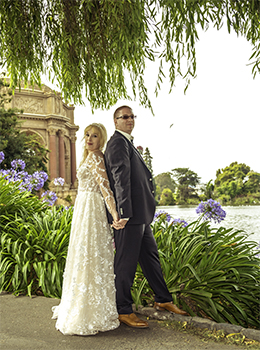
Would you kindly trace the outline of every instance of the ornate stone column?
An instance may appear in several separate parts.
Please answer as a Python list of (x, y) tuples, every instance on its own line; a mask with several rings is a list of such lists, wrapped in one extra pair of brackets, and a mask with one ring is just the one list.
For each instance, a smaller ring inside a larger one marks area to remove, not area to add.
[(56, 131), (54, 128), (50, 128), (48, 129), (49, 135), (49, 139), (50, 157), (50, 180), (51, 180), (57, 177), (57, 159), (56, 140)]
[(59, 164), (59, 176), (65, 179), (65, 156), (64, 139), (64, 132), (63, 130), (59, 130)]
[(76, 178), (76, 149), (75, 145), (76, 141), (76, 136), (71, 136), (71, 178), (72, 186), (74, 185)]

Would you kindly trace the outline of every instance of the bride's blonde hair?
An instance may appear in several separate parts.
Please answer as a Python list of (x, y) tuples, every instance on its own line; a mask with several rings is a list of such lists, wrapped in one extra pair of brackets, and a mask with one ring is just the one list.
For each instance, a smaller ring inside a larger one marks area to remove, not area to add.
[[(105, 145), (107, 141), (107, 133), (106, 129), (103, 124), (99, 123), (92, 123), (86, 127), (84, 131), (84, 135), (82, 141), (86, 140), (85, 139), (85, 136), (88, 131), (93, 128), (94, 132), (97, 133), (98, 136), (100, 141), (100, 146), (99, 148), (102, 152), (104, 149)], [(86, 148), (85, 142), (84, 141), (83, 150), (83, 156), (80, 165), (84, 162), (87, 157), (89, 152)]]

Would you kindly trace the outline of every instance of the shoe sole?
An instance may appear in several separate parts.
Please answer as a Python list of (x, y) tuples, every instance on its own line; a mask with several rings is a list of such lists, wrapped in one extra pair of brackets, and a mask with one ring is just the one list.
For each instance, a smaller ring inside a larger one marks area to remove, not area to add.
[(137, 326), (131, 325), (123, 321), (120, 321), (120, 324), (124, 324), (132, 328), (135, 328), (139, 329), (137, 328), (142, 329), (146, 329), (150, 327), (148, 326)]
[(165, 308), (163, 308), (158, 306), (154, 306), (154, 310), (155, 309), (159, 311), (166, 311), (170, 312), (174, 314), (177, 314), (183, 316), (187, 316), (188, 314), (189, 313), (181, 314), (183, 313), (179, 313), (169, 310), (168, 310)]

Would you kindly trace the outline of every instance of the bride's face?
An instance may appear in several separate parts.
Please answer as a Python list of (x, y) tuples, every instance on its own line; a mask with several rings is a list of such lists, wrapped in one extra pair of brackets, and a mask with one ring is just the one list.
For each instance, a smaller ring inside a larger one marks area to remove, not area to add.
[(98, 150), (100, 146), (100, 139), (98, 135), (94, 129), (95, 128), (92, 128), (86, 132), (85, 137), (85, 141), (86, 149), (91, 152)]

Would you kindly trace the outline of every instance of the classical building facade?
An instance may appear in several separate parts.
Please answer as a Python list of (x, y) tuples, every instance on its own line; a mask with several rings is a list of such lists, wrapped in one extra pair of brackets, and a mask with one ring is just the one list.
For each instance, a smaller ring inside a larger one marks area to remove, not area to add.
[(76, 131), (80, 128), (74, 124), (74, 107), (65, 103), (61, 98), (61, 94), (53, 90), (46, 85), (42, 85), (41, 89), (37, 86), (24, 88), (24, 86), (16, 89), (13, 97), (8, 107), (22, 109), (23, 113), (19, 117), (23, 122), (21, 126), (21, 131), (23, 132), (36, 134), (39, 141), (50, 151), (49, 156), (49, 161), (47, 165), (51, 180), (57, 177), (61, 177), (65, 179), (65, 184), (62, 191), (63, 193), (62, 197), (71, 196), (73, 202), (74, 202), (77, 190), (76, 171)]

